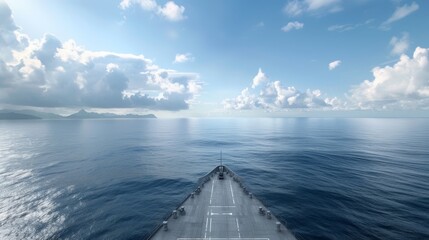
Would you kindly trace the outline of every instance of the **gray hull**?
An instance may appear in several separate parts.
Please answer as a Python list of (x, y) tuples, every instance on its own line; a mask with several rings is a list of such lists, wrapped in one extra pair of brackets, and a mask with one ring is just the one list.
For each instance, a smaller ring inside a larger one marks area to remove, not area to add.
[[(258, 240), (295, 239), (294, 235), (257, 199), (247, 190), (242, 181), (237, 175), (225, 166), (218, 166), (205, 176), (199, 179), (198, 188), (185, 199), (177, 209), (172, 209), (172, 213), (166, 218), (164, 222), (157, 227), (148, 238), (158, 240), (164, 239), (187, 240), (222, 240), (227, 239)], [(223, 179), (219, 179), (219, 172), (223, 170)]]

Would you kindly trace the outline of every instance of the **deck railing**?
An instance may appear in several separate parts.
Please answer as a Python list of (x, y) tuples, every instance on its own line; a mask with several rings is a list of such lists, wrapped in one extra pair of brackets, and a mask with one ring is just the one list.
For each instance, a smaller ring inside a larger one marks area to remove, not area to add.
[[(218, 166), (214, 168), (214, 169), (207, 173), (203, 176), (199, 178), (196, 184), (196, 188), (200, 187), (202, 183), (204, 183), (210, 180), (211, 175), (216, 174), (214, 173), (218, 172), (219, 166)], [(164, 216), (163, 219), (160, 224), (159, 224), (151, 231), (146, 239), (148, 240), (152, 238), (163, 226), (162, 221), (167, 221), (172, 215), (173, 214), (172, 211), (171, 211)], [(187, 201), (190, 196), (191, 198), (191, 193), (189, 193), (185, 198), (183, 201), (181, 201), (175, 209), (175, 210), (179, 210), (179, 209), (183, 204), (183, 203)]]

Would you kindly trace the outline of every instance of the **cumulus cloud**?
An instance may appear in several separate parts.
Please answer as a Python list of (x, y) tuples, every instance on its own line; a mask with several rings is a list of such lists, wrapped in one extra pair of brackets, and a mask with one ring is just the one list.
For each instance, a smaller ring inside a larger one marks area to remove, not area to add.
[(179, 21), (184, 19), (184, 15), (185, 7), (177, 5), (173, 1), (169, 1), (162, 7), (160, 7), (158, 11), (160, 15), (164, 16), (167, 19), (171, 21)]
[(345, 100), (338, 97), (324, 97), (320, 90), (312, 90), (300, 91), (292, 86), (286, 87), (282, 85), (280, 81), (266, 81), (266, 84), (257, 89), (248, 87), (243, 89), (237, 97), (225, 99), (223, 103), (225, 109), (242, 110), (259, 109), (274, 110), (297, 109), (350, 110), (404, 110), (429, 109), (429, 48), (425, 48), (417, 47), (411, 57), (403, 54), (398, 62), (391, 66), (377, 67), (372, 70), (374, 78), (371, 80), (366, 80), (357, 86), (352, 87), (345, 96)]
[(419, 9), (419, 5), (417, 3), (413, 2), (409, 5), (405, 4), (402, 6), (397, 7), (396, 9), (390, 18), (385, 21), (382, 25), (383, 27), (387, 27), (388, 26), (392, 23), (402, 19)]
[(110, 63), (106, 65), (106, 71), (109, 72), (109, 73), (119, 69), (119, 68), (118, 64), (112, 63)]
[(425, 48), (417, 47), (412, 57), (406, 55), (402, 55), (399, 61), (392, 66), (378, 67), (373, 69), (374, 80), (366, 80), (351, 90), (349, 99), (361, 108), (366, 109), (409, 109), (422, 108), (427, 109), (429, 105), (429, 49)]
[(0, 55), (2, 58), (2, 60), (9, 60), (13, 57), (9, 47), (13, 47), (22, 50), (27, 44), (28, 46), (28, 41), (27, 37), (23, 35), (18, 32), (18, 28), (15, 24), (12, 18), (12, 13), (9, 7), (4, 1), (0, 1)]
[(186, 53), (184, 54), (176, 54), (175, 58), (174, 63), (182, 63), (190, 61), (193, 61), (194, 59), (190, 53)]
[(394, 55), (400, 55), (402, 54), (408, 49), (409, 45), (409, 37), (408, 33), (403, 33), (401, 38), (396, 37), (392, 37), (391, 41), (390, 42), (390, 46), (392, 47), (391, 54)]
[[(266, 85), (258, 92), (254, 88), (254, 84), (252, 84), (252, 89), (248, 88), (243, 89), (237, 97), (223, 100), (223, 104), (226, 109), (244, 110), (255, 109), (278, 110), (285, 109), (304, 108), (302, 109), (316, 108), (331, 107), (326, 101), (330, 99), (323, 99), (320, 90), (309, 90), (302, 92), (293, 87), (283, 87), (280, 81), (268, 81)], [(257, 76), (263, 72), (260, 70)]]
[(123, 9), (123, 10), (128, 8), (132, 6), (130, 5), (136, 4), (140, 5), (144, 10), (153, 10), (157, 8), (157, 4), (155, 0), (122, 0), (119, 5), (120, 8)]
[(335, 60), (337, 61), (330, 62), (328, 66), (329, 68), (329, 70), (333, 70), (338, 67), (341, 63), (341, 61), (339, 60)]
[(259, 68), (258, 72), (253, 79), (252, 88), (254, 88), (261, 84), (262, 83), (268, 80), (267, 79), (267, 78), (261, 68)]
[[(85, 49), (72, 40), (62, 42), (52, 35), (46, 35), (41, 39), (31, 39), (16, 28), (12, 21), (7, 24), (2, 21), (0, 25), (0, 39), (7, 39), (6, 44), (1, 45), (2, 53), (0, 57), (0, 102), (15, 105), (43, 107), (83, 107), (106, 108), (140, 108), (160, 110), (177, 110), (188, 109), (201, 87), (196, 73), (182, 73), (174, 70), (161, 68), (142, 55), (116, 53), (105, 51), (92, 51)], [(0, 4), (0, 19), (11, 19), (11, 12), (7, 5)]]
[(287, 32), (295, 29), (296, 30), (302, 29), (304, 27), (304, 23), (299, 22), (295, 21), (293, 22), (289, 22), (288, 24), (281, 28), (282, 31)]
[(251, 94), (249, 88), (244, 88), (241, 92), (236, 98), (232, 99), (227, 99), (223, 101), (224, 106), (226, 109), (245, 110), (253, 109), (254, 108), (259, 107), (258, 102), (257, 96)]
[(314, 12), (322, 10), (325, 10), (329, 12), (336, 12), (341, 11), (341, 4), (342, 0), (291, 0), (285, 5), (284, 10), (284, 12), (290, 16), (295, 17), (307, 12)]
[(173, 1), (170, 1), (166, 2), (163, 6), (158, 4), (155, 0), (122, 0), (119, 5), (119, 9), (120, 8), (124, 10), (131, 7), (133, 5), (140, 5), (140, 7), (144, 10), (153, 12), (161, 16), (170, 21), (179, 21), (185, 19), (184, 13), (185, 11), (185, 7), (177, 4)]

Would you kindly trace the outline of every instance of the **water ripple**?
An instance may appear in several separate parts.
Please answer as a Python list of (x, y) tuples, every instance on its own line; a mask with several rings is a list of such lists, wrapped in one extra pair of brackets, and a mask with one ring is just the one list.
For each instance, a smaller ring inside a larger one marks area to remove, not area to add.
[(0, 123), (0, 224), (0, 239), (141, 239), (191, 191), (198, 178), (218, 164), (219, 150), (224, 152), (224, 162), (241, 176), (253, 192), (301, 239), (429, 239), (428, 218), (429, 200), (429, 119), (423, 119), (196, 119), (148, 121), (142, 120), (118, 121), (113, 120), (81, 121), (25, 121)]

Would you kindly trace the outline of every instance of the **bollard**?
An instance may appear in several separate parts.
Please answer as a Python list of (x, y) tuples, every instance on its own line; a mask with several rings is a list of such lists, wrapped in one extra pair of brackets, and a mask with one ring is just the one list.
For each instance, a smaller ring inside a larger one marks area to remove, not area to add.
[(163, 227), (164, 231), (167, 231), (168, 229), (168, 221), (163, 221)]
[(182, 215), (185, 214), (185, 210), (184, 206), (181, 206), (179, 210)]
[(177, 210), (173, 210), (173, 213), (172, 214), (174, 219), (177, 219)]
[(267, 211), (267, 219), (271, 219), (271, 212), (269, 211)]
[(249, 193), (250, 200), (251, 199), (253, 198), (253, 194), (251, 193)]
[(194, 192), (191, 193), (191, 198), (194, 198)]
[(259, 207), (259, 213), (262, 214), (263, 214), (263, 208), (261, 207)]
[(281, 224), (278, 220), (276, 223), (278, 233), (279, 232), (281, 231)]

